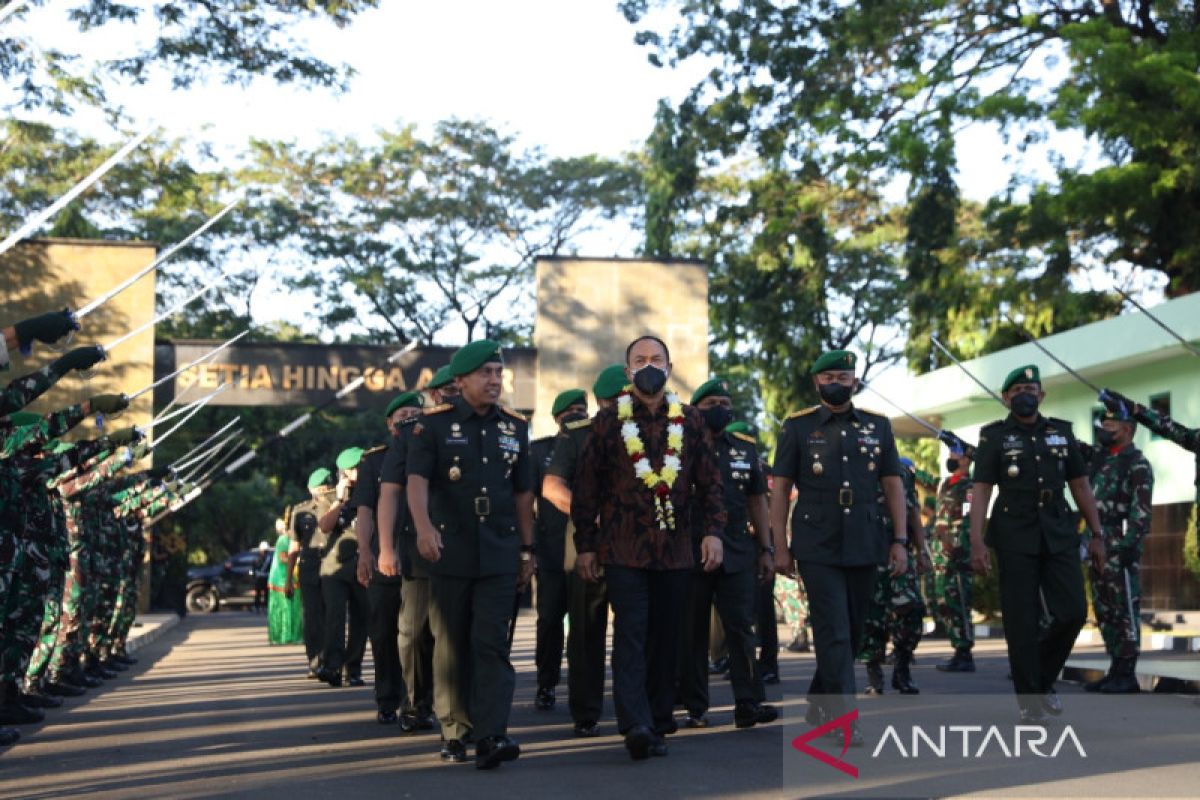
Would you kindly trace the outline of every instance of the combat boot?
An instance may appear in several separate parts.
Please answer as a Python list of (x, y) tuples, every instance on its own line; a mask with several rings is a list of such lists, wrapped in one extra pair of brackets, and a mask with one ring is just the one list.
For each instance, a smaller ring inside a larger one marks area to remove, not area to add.
[(919, 689), (913, 681), (910, 674), (911, 654), (897, 651), (895, 659), (895, 665), (892, 677), (892, 686), (902, 694), (912, 695), (919, 694)]
[(806, 627), (801, 630), (786, 647), (789, 652), (800, 653), (805, 653), (810, 652), (811, 647), (808, 635)]
[(870, 695), (882, 695), (884, 692), (884, 679), (881, 660), (876, 659), (866, 662), (867, 684), (863, 694)]
[(44, 721), (44, 713), (39, 709), (26, 707), (19, 702), (17, 684), (10, 682), (3, 683), (2, 695), (0, 695), (0, 725), (17, 725), (38, 723)]
[(969, 648), (957, 648), (951, 658), (947, 661), (936, 665), (937, 670), (943, 672), (975, 672), (976, 668), (972, 653)]
[(1140, 691), (1135, 672), (1137, 657), (1118, 659), (1112, 679), (1105, 683), (1100, 690), (1101, 693), (1112, 694), (1136, 693)]
[(1096, 680), (1083, 683), (1082, 687), (1085, 691), (1092, 692), (1097, 692), (1102, 690), (1103, 688), (1114, 676), (1117, 663), (1117, 658), (1111, 659), (1109, 668), (1106, 674), (1100, 678)]

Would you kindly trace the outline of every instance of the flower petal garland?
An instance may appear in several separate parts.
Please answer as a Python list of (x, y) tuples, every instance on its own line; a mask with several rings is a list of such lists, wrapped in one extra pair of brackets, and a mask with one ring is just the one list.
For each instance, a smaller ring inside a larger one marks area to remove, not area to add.
[(653, 469), (646, 452), (639, 425), (633, 421), (633, 400), (629, 390), (624, 390), (617, 398), (618, 419), (621, 423), (621, 436), (637, 477), (650, 489), (654, 496), (656, 517), (660, 529), (670, 531), (675, 530), (675, 516), (670, 494), (682, 468), (681, 456), (683, 448), (683, 408), (678, 396), (672, 393), (667, 393), (668, 411), (667, 441), (662, 467), (657, 472)]

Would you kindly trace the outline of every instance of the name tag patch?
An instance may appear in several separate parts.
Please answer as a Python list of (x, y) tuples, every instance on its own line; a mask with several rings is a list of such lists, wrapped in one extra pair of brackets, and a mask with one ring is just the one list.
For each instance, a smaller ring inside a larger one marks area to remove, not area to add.
[(445, 441), (445, 445), (465, 445), (469, 442), (466, 437), (455, 437), (447, 437)]
[(1064, 446), (1068, 444), (1068, 439), (1061, 435), (1057, 434), (1055, 435), (1048, 435), (1046, 438), (1046, 444), (1049, 446)]

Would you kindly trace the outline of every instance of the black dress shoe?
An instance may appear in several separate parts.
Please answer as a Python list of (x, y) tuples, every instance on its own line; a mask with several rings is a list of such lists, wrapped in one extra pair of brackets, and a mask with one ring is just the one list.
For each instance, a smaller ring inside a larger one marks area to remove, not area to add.
[(402, 712), (399, 716), (398, 721), (398, 725), (401, 733), (407, 735), (415, 733), (417, 729), (417, 718), (415, 714), (411, 712)]
[(1053, 716), (1062, 716), (1064, 709), (1061, 700), (1054, 689), (1052, 689), (1042, 697), (1042, 706), (1045, 712)]
[(101, 666), (108, 671), (120, 673), (127, 670), (128, 666), (122, 663), (116, 661), (110, 657), (101, 662)]
[(309, 679), (318, 680), (319, 676), (315, 670), (309, 669), (305, 678)]
[(542, 711), (552, 710), (556, 704), (556, 698), (554, 690), (550, 688), (543, 687), (538, 689), (535, 698), (535, 709)]
[(365, 685), (365, 682), (361, 675), (356, 674), (354, 675), (347, 675), (345, 678), (346, 685), (353, 687), (360, 687)]
[(698, 713), (694, 714), (689, 712), (686, 716), (684, 724), (686, 728), (695, 729), (707, 728), (709, 725), (707, 718), (703, 713)]
[(342, 673), (323, 669), (317, 671), (317, 678), (333, 688), (338, 688), (342, 686)]
[(1040, 725), (1045, 723), (1047, 718), (1045, 712), (1039, 708), (1022, 708), (1019, 715), (1020, 724), (1025, 725)]
[(678, 725), (674, 718), (671, 718), (668, 722), (660, 724), (656, 724), (653, 729), (653, 733), (659, 736), (664, 736), (674, 734), (678, 731)]
[(710, 675), (718, 675), (723, 674), (729, 670), (729, 665), (730, 661), (728, 657), (723, 657), (715, 661), (710, 663), (708, 669)]
[(780, 678), (776, 670), (765, 670), (761, 672), (762, 681), (766, 685), (776, 685), (780, 683)]
[(126, 666), (132, 666), (138, 664), (138, 659), (123, 653), (119, 654), (114, 654), (110, 656), (111, 660), (124, 664)]
[(436, 718), (433, 712), (427, 710), (418, 713), (416, 728), (420, 731), (430, 731), (435, 729), (436, 725)]
[(812, 727), (818, 727), (826, 721), (824, 712), (820, 705), (809, 700), (805, 716), (805, 722)]
[(86, 691), (83, 687), (62, 681), (48, 681), (43, 685), (43, 690), (46, 694), (61, 697), (75, 697), (84, 695)]
[(35, 724), (44, 721), (44, 713), (39, 709), (27, 707), (15, 702), (10, 702), (0, 706), (0, 725), (14, 725)]
[(961, 650), (956, 650), (952, 658), (945, 662), (936, 665), (937, 670), (943, 672), (975, 672), (976, 668), (972, 653), (969, 649), (963, 649)]
[(98, 664), (86, 670), (84, 673), (100, 680), (111, 680), (118, 677), (118, 673), (105, 668), (99, 664)]
[(377, 713), (377, 722), (382, 725), (396, 724), (398, 720), (398, 715), (396, 711), (392, 710), (386, 710), (380, 709)]
[(60, 698), (54, 697), (40, 691), (28, 693), (23, 692), (18, 694), (18, 701), (21, 705), (31, 708), (52, 709), (61, 707), (63, 702)]
[(456, 763), (465, 763), (468, 759), (468, 757), (465, 745), (462, 741), (455, 739), (443, 741), (440, 753), (440, 757), (444, 761)]
[(13, 728), (0, 728), (0, 747), (12, 746), (18, 742), (20, 738), (20, 732)]
[(598, 735), (598, 726), (597, 722), (589, 720), (574, 723), (574, 736), (582, 738), (590, 738)]
[(637, 725), (627, 731), (624, 737), (624, 743), (627, 750), (633, 760), (644, 760), (649, 758), (651, 748), (657, 738), (652, 730), (644, 725)]
[(64, 676), (64, 680), (71, 684), (88, 688), (97, 688), (103, 686), (103, 681), (86, 673), (81, 671)]
[(518, 743), (506, 736), (493, 736), (482, 739), (476, 746), (475, 764), (477, 769), (484, 770), (492, 769), (499, 766), (502, 762), (516, 760), (521, 752)]
[(747, 728), (759, 724), (767, 724), (774, 721), (778, 718), (778, 710), (775, 706), (749, 701), (738, 701), (735, 706), (734, 714), (735, 726), (739, 728)]
[(656, 736), (649, 749), (650, 756), (657, 757), (664, 757), (668, 755), (668, 747), (665, 738), (660, 736)]

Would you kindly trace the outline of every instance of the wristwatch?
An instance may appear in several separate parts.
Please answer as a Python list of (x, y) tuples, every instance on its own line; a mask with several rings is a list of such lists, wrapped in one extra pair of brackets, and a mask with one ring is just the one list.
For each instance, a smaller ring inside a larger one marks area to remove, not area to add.
[(773, 544), (769, 544), (765, 546), (760, 545), (760, 553), (775, 555), (775, 549)]
[(892, 544), (898, 544), (902, 545), (907, 546), (909, 541), (908, 538), (895, 538), (892, 540)]
[(520, 558), (521, 562), (527, 562), (531, 561), (536, 551), (535, 545), (524, 545), (520, 545)]

